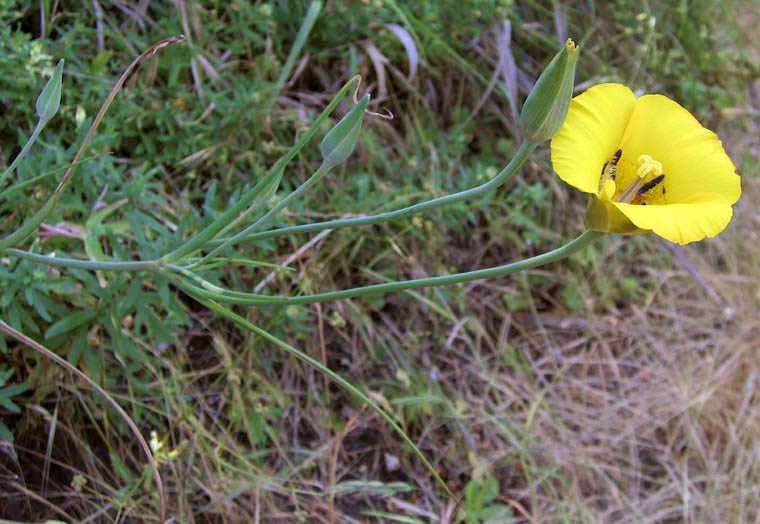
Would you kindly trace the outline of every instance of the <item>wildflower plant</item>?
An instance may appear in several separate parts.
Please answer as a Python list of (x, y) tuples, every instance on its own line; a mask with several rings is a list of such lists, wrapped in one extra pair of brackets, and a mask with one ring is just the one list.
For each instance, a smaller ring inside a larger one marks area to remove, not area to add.
[[(318, 183), (332, 169), (346, 160), (357, 142), (371, 96), (354, 97), (355, 105), (326, 135), (321, 142), (322, 165), (303, 184), (266, 211), (261, 208), (279, 184), (291, 159), (312, 139), (343, 98), (358, 87), (358, 76), (348, 81), (292, 148), (285, 153), (262, 179), (200, 231), (166, 253), (150, 260), (89, 260), (20, 249), (54, 207), (59, 194), (69, 181), (99, 122), (132, 68), (164, 47), (183, 40), (177, 36), (160, 42), (138, 57), (117, 82), (94, 122), (73, 162), (45, 206), (17, 230), (0, 239), (0, 254), (48, 266), (89, 271), (138, 272), (155, 276), (157, 281), (169, 282), (204, 305), (313, 366), (376, 411), (405, 440), (447, 493), (452, 493), (429, 462), (392, 417), (362, 391), (323, 364), (229, 310), (223, 303), (261, 307), (285, 304), (305, 304), (499, 277), (561, 260), (608, 233), (634, 234), (651, 231), (673, 242), (687, 243), (718, 234), (731, 221), (731, 206), (740, 196), (740, 181), (717, 136), (702, 127), (682, 106), (658, 94), (637, 98), (625, 85), (609, 84), (597, 85), (570, 101), (579, 49), (568, 39), (542, 74), (525, 104), (519, 119), (524, 139), (512, 160), (493, 178), (479, 186), (384, 213), (280, 228), (270, 228), (270, 221), (290, 203)], [(265, 238), (368, 225), (391, 221), (483, 195), (503, 185), (519, 170), (539, 144), (550, 139), (553, 166), (562, 180), (591, 195), (585, 221), (590, 228), (568, 244), (535, 257), (470, 272), (298, 296), (274, 296), (224, 288), (203, 278), (203, 269), (226, 263), (234, 257), (234, 246)], [(36, 103), (40, 124), (9, 168), (0, 177), (0, 183), (11, 182), (6, 192), (19, 185), (11, 177), (20, 159), (27, 153), (42, 129), (60, 107), (63, 66), (61, 62)], [(51, 353), (16, 329), (0, 321), (0, 330), (42, 352)], [(153, 471), (163, 506), (164, 496), (155, 466)], [(156, 444), (153, 453), (167, 459)], [(147, 456), (154, 467), (156, 457)]]

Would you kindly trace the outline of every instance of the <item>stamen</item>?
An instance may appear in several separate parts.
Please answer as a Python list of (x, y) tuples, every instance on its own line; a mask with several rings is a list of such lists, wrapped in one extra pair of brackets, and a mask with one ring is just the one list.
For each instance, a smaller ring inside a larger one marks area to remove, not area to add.
[(600, 192), (604, 186), (605, 182), (609, 179), (615, 182), (616, 176), (616, 169), (622, 155), (622, 149), (618, 149), (610, 160), (606, 161), (602, 169), (601, 174), (599, 186)]
[(617, 200), (617, 202), (628, 203), (634, 198), (643, 184), (643, 179), (637, 177), (621, 194)]
[[(637, 195), (644, 195), (650, 191), (664, 180), (665, 176), (663, 173), (644, 185), (637, 191)], [(664, 185), (663, 188), (664, 191)]]

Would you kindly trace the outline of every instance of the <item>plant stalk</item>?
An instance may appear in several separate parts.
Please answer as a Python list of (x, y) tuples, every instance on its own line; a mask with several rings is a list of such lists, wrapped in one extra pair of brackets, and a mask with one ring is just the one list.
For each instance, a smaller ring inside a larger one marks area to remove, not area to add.
[(250, 305), (299, 304), (314, 303), (414, 289), (446, 285), (510, 275), (520, 271), (537, 267), (561, 260), (585, 248), (605, 233), (587, 230), (574, 240), (563, 246), (548, 252), (520, 261), (500, 266), (451, 275), (426, 278), (379, 284), (345, 290), (293, 297), (275, 297), (257, 294), (237, 292), (226, 290), (220, 293), (201, 288), (183, 280), (180, 287), (209, 299), (230, 303)]

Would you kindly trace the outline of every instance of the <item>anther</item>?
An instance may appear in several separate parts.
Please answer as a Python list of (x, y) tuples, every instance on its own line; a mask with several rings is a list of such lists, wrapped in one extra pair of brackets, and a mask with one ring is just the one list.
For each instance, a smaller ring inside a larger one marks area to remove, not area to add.
[[(650, 191), (664, 180), (665, 176), (664, 174), (660, 174), (660, 175), (653, 179), (649, 182), (643, 185), (637, 192), (638, 195), (644, 195)], [(663, 188), (664, 191), (664, 185)]]
[(615, 182), (616, 178), (616, 169), (622, 155), (622, 149), (618, 149), (610, 160), (606, 161), (602, 169), (599, 187), (600, 191), (603, 187), (606, 180), (610, 179)]

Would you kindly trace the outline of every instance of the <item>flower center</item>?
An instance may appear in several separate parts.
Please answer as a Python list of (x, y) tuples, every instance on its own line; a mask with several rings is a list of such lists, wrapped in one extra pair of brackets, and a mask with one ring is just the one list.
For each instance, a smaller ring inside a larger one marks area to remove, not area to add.
[[(663, 173), (662, 164), (648, 155), (643, 154), (638, 157), (638, 167), (634, 179), (618, 197), (617, 202), (629, 203), (646, 205), (645, 199), (651, 193), (654, 188), (662, 183), (665, 177)], [(662, 195), (665, 195), (665, 188), (662, 184)]]

